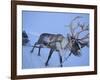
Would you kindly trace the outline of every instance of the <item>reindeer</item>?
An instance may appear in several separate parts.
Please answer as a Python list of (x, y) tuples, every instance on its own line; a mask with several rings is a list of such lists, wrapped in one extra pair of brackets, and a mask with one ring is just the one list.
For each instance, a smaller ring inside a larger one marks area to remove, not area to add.
[[(72, 54), (76, 56), (79, 56), (80, 54), (81, 47), (82, 48), (85, 46), (89, 46), (89, 33), (82, 38), (79, 38), (79, 35), (83, 32), (88, 31), (88, 26), (86, 26), (82, 24), (78, 23), (77, 27), (73, 27), (75, 26), (73, 24), (76, 19), (81, 18), (78, 16), (74, 18), (71, 22), (69, 26), (71, 34), (70, 32), (69, 34), (68, 32), (67, 37), (65, 37), (61, 34), (55, 34), (45, 33), (41, 34), (38, 40), (34, 45), (31, 51), (31, 54), (34, 50), (34, 48), (39, 48), (38, 54), (40, 57), (40, 52), (41, 48), (49, 48), (50, 50), (48, 58), (45, 64), (45, 66), (48, 66), (48, 63), (54, 51), (57, 51), (59, 55), (60, 63), (61, 68), (63, 66), (63, 62), (65, 61), (62, 61), (62, 58), (64, 54), (63, 51), (68, 49), (70, 52), (66, 59), (65, 60), (67, 60), (71, 55)], [(80, 31), (75, 33), (75, 30), (78, 28), (80, 28)]]
[[(45, 64), (47, 67), (48, 63), (49, 59), (50, 59), (53, 52), (56, 51), (59, 53), (60, 63), (62, 67), (62, 54), (63, 56), (62, 51), (63, 50), (67, 47), (66, 46), (68, 43), (65, 37), (61, 34), (54, 34), (44, 33), (40, 35), (39, 39), (34, 45), (31, 51), (31, 54), (33, 52), (34, 48), (39, 48), (38, 56), (39, 55), (40, 57), (40, 49), (45, 47), (50, 48), (50, 50), (48, 58)], [(38, 47), (38, 45), (39, 45), (39, 46)]]

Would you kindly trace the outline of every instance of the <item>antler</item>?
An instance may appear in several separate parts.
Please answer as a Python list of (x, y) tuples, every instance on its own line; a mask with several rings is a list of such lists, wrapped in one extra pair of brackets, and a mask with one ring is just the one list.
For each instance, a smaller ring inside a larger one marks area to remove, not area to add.
[(73, 36), (75, 36), (75, 31), (77, 28), (78, 27), (74, 25), (74, 21), (82, 17), (80, 16), (78, 16), (74, 18), (69, 25), (71, 34)]
[[(81, 47), (88, 46), (89, 48), (89, 25), (85, 26), (85, 24), (78, 24), (81, 30), (75, 34), (77, 35), (75, 36), (77, 40), (78, 40), (81, 45)], [(86, 32), (87, 30), (87, 34), (85, 35), (83, 36), (85, 37), (79, 38), (79, 36), (82, 32)]]
[[(80, 24), (79, 22), (78, 26), (80, 27), (80, 31), (76, 33), (76, 37), (75, 35), (76, 39), (80, 39), (78, 38), (81, 33), (87, 31), (89, 31), (89, 26), (88, 28), (89, 25), (85, 26), (85, 24)], [(89, 32), (88, 32), (84, 37), (79, 40), (81, 40), (89, 38)]]
[[(78, 42), (81, 44), (81, 47), (83, 47), (89, 45), (89, 25), (82, 24), (79, 21), (76, 21), (77, 19), (82, 18), (81, 16), (78, 16), (74, 18), (68, 26), (70, 30), (71, 34), (67, 35), (68, 38), (70, 42), (70, 39), (69, 38), (73, 37), (74, 38), (79, 41)], [(81, 38), (79, 38), (79, 36), (81, 33), (83, 33), (84, 37)], [(85, 34), (83, 32), (86, 32)], [(75, 20), (76, 22), (74, 22)], [(76, 25), (75, 24), (76, 23)], [(87, 33), (87, 34), (86, 34)], [(86, 34), (86, 35), (85, 34)]]

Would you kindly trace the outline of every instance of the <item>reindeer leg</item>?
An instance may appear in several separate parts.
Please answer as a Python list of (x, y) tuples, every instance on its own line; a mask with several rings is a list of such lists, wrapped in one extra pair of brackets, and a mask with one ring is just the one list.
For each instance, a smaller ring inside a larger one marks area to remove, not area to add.
[(59, 54), (60, 63), (60, 67), (63, 67), (62, 62), (62, 55), (61, 57), (60, 52)]
[(30, 52), (32, 53), (34, 50), (35, 46), (33, 46), (32, 50)]
[(30, 50), (31, 54), (33, 52), (35, 47), (36, 47), (37, 43), (38, 42), (36, 42), (33, 47), (31, 51)]
[(52, 48), (49, 53), (48, 59), (47, 60), (45, 64), (45, 66), (48, 66), (49, 59), (50, 59), (52, 54), (54, 50)]
[(38, 56), (40, 56), (40, 53), (41, 47), (39, 47)]

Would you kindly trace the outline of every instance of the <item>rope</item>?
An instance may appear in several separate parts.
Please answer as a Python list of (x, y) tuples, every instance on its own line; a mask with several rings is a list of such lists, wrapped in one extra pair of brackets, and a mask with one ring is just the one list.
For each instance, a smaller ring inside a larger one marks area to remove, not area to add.
[(68, 56), (64, 59), (62, 63), (64, 63), (71, 55), (71, 51)]

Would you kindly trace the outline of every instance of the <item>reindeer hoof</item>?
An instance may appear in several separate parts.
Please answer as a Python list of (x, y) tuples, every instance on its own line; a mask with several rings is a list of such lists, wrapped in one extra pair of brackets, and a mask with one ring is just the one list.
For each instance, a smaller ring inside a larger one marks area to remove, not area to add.
[(41, 56), (39, 53), (38, 56)]
[(30, 53), (34, 52), (32, 51), (31, 49)]
[(48, 63), (45, 63), (45, 66), (48, 66)]
[(62, 63), (60, 66), (61, 67), (63, 67)]

